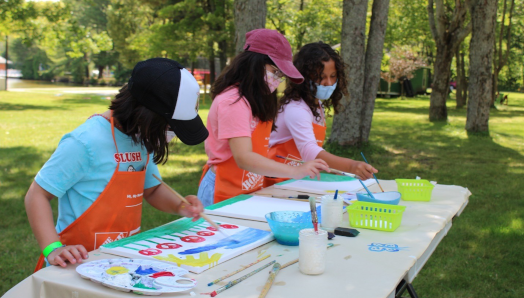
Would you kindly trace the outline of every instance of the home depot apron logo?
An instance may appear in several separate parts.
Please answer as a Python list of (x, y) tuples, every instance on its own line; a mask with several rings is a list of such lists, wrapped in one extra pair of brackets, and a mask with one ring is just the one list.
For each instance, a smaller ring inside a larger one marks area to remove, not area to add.
[(98, 247), (127, 237), (128, 236), (128, 232), (106, 232), (104, 233), (95, 233), (95, 247)]
[(242, 181), (242, 190), (249, 190), (254, 189), (258, 187), (261, 187), (263, 183), (263, 176), (250, 172), (244, 170), (243, 172)]

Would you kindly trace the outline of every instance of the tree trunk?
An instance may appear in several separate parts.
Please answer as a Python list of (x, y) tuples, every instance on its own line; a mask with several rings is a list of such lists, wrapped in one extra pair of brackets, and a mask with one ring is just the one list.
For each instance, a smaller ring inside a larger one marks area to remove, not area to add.
[(498, 83), (499, 71), (497, 71), (496, 68), (493, 72), (492, 79), (492, 87), (491, 96), (490, 107), (495, 107), (495, 102), (497, 98), (498, 88)]
[[(497, 37), (494, 38), (494, 44), (493, 65), (494, 63), (493, 72), (491, 108), (495, 106), (494, 104), (497, 96), (498, 90), (498, 77), (502, 68), (506, 65), (510, 51), (511, 37), (512, 21), (515, 4), (515, 0), (511, 0), (511, 5), (508, 12), (507, 7), (507, 0), (504, 0), (502, 15), (502, 18), (500, 26), (500, 32), (498, 38), (498, 50), (497, 47)], [(506, 52), (503, 51), (502, 46), (505, 33), (506, 35)], [(506, 14), (508, 14), (508, 25), (506, 28), (505, 24)], [(496, 24), (494, 29), (496, 29)]]
[(461, 70), (463, 86), (462, 89), (462, 106), (466, 106), (467, 104), (468, 92), (468, 81), (466, 73), (465, 62), (465, 51), (462, 51), (461, 54)]
[(88, 54), (86, 53), (84, 54), (85, 66), (85, 73), (86, 79), (85, 83), (87, 87), (89, 84), (90, 77), (89, 68), (89, 63)]
[(242, 52), (245, 41), (245, 34), (253, 29), (265, 28), (267, 10), (266, 1), (264, 0), (235, 0), (234, 3), (235, 39), (235, 54)]
[(495, 38), (494, 34), (497, 6), (497, 0), (473, 0), (471, 7), (472, 37), (470, 43), (470, 77), (469, 90), (470, 98), (467, 111), (466, 130), (469, 132), (489, 132), (489, 117), (492, 86), (492, 65), (494, 40)]
[(219, 59), (220, 63), (219, 67), (218, 72), (220, 72), (225, 68), (227, 61), (227, 55), (228, 45), (226, 40), (218, 42), (219, 48)]
[(447, 111), (446, 102), (449, 92), (449, 85), (451, 73), (450, 67), (452, 62), (453, 52), (447, 44), (442, 46), (437, 46), (437, 52), (434, 67), (433, 85), (430, 100), (430, 104), (429, 117), (430, 121), (440, 121), (447, 120)]
[(434, 70), (433, 85), (430, 100), (430, 104), (429, 117), (430, 121), (443, 121), (447, 120), (447, 112), (446, 101), (450, 91), (449, 84), (450, 76), (451, 72), (450, 68), (455, 50), (471, 31), (471, 23), (464, 27), (467, 17), (468, 5), (469, 1), (455, 0), (454, 7), (449, 7), (449, 3), (442, 0), (428, 0), (428, 4), (427, 8), (431, 32), (436, 44), (437, 51), (434, 63)]
[(210, 82), (211, 86), (214, 82), (215, 80), (216, 69), (215, 64), (215, 53), (213, 47), (213, 41), (209, 41), (209, 45), (208, 46), (210, 47), (208, 59), (209, 64), (210, 76)]
[(98, 68), (99, 72), (98, 77), (98, 79), (102, 79), (103, 78), (104, 68), (106, 67), (99, 65)]
[(462, 78), (463, 78), (462, 74), (461, 59), (459, 49), (457, 49), (455, 53), (455, 58), (457, 74), (456, 87), (456, 108), (458, 109), (463, 107), (463, 103), (462, 92), (464, 86), (463, 85)]
[(363, 94), (361, 126), (361, 143), (367, 143), (369, 139), (376, 97), (378, 88), (380, 81), (380, 70), (383, 53), (384, 39), (387, 26), (389, 6), (389, 0), (374, 0), (372, 8), (372, 14), (368, 41), (366, 50), (365, 67), (365, 75), (363, 89)]
[(357, 146), (361, 144), (360, 124), (361, 122), (363, 91), (365, 64), (365, 49), (366, 21), (368, 0), (343, 0), (343, 20), (341, 36), (341, 55), (343, 60), (350, 65), (346, 71), (348, 82), (348, 87), (349, 97), (344, 96), (341, 102), (341, 110), (334, 116), (331, 135), (330, 142), (335, 142), (341, 145), (353, 145)]

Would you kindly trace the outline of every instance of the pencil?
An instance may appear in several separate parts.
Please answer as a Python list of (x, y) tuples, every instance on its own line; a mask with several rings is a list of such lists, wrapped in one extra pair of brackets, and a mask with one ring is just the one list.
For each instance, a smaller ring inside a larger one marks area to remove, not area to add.
[(275, 263), (271, 271), (267, 281), (259, 296), (259, 298), (263, 298), (266, 296), (270, 289), (274, 281), (276, 276), (281, 268), (281, 266), (279, 263)]
[[(377, 183), (379, 187), (382, 191), (383, 193), (384, 191), (379, 182), (375, 174), (374, 173), (372, 174)], [(363, 153), (362, 151), (361, 154), (361, 155), (366, 163), (369, 164), (369, 163)]]
[[(221, 227), (219, 226), (210, 218), (204, 213), (200, 211), (199, 215), (204, 219), (212, 226), (215, 228), (226, 237), (227, 237), (231, 236), (229, 235), (223, 231)], [(162, 180), (154, 174), (152, 174), (160, 183), (164, 185), (171, 191), (181, 200), (185, 203), (189, 205), (191, 205), (186, 199)]]
[(248, 278), (251, 276), (276, 263), (276, 260), (274, 260), (269, 263), (257, 269), (256, 269), (249, 273), (235, 280), (231, 281), (227, 284), (224, 286), (219, 288), (211, 293), (211, 297), (214, 297), (220, 293), (230, 288)]
[(210, 286), (219, 282), (236, 274), (258, 263), (266, 259), (272, 255), (267, 255), (260, 259), (259, 259), (256, 261), (247, 265), (240, 269), (228, 274), (213, 281), (207, 284)]

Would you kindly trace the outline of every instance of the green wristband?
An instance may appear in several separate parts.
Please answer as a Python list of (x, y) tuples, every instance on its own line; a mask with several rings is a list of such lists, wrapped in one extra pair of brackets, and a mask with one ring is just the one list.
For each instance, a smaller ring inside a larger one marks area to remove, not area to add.
[(43, 254), (46, 259), (48, 255), (57, 248), (61, 247), (64, 245), (60, 242), (59, 241), (52, 243), (47, 246), (43, 251)]

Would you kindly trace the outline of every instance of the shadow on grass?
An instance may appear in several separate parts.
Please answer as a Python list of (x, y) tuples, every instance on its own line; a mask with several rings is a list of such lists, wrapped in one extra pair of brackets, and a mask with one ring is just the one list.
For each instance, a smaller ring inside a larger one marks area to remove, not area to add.
[(94, 96), (90, 95), (88, 96), (84, 96), (70, 97), (59, 100), (63, 103), (66, 104), (76, 105), (74, 106), (77, 107), (83, 105), (105, 105), (109, 106), (111, 102), (111, 100), (109, 100), (102, 98), (98, 95)]
[[(24, 197), (37, 172), (52, 152), (40, 152), (34, 147), (21, 147), (0, 148), (0, 201), (2, 205), (0, 209), (0, 249), (3, 253), (3, 261), (0, 266), (0, 276), (3, 281), (0, 286), (0, 296), (33, 272), (40, 250), (34, 237), (28, 222), (24, 204)], [(56, 211), (56, 200), (52, 200), (52, 209)]]
[(0, 103), (0, 111), (14, 111), (35, 110), (67, 110), (66, 108), (59, 106), (46, 106), (40, 105), (20, 104)]

